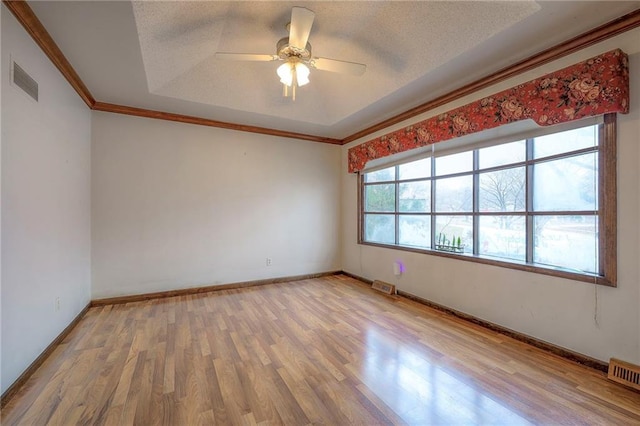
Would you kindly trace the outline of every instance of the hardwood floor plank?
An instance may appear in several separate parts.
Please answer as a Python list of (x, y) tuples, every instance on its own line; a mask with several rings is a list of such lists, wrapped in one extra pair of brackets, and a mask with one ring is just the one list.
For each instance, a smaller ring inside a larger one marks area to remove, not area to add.
[(96, 425), (193, 425), (412, 424), (640, 424), (640, 393), (607, 380), (604, 374), (448, 314), (400, 297), (382, 295), (350, 277), (337, 275), (292, 282), (93, 307), (1, 411), (3, 425), (87, 424)]
[(386, 420), (390, 423), (394, 425), (407, 425), (408, 423), (379, 398), (371, 389), (363, 384), (359, 384), (355, 387), (362, 395), (365, 398), (379, 410), (384, 416)]
[(271, 359), (268, 354), (263, 347), (259, 340), (254, 336), (250, 336), (249, 341), (250, 352), (252, 353), (255, 358), (257, 358), (260, 363), (264, 366), (271, 364)]
[[(146, 351), (138, 351), (132, 359), (131, 365), (133, 366), (126, 395), (123, 401), (124, 409), (122, 413), (121, 424), (133, 424), (140, 404), (144, 398), (144, 392), (142, 379), (143, 377), (143, 372), (146, 360)], [(141, 410), (147, 409), (148, 407), (141, 406)]]
[(112, 405), (117, 406), (124, 406), (128, 396), (133, 374), (137, 363), (138, 353), (129, 350), (124, 366), (118, 378), (118, 384), (113, 398)]
[(272, 364), (264, 368), (265, 378), (271, 391), (271, 400), (284, 424), (288, 425), (295, 424), (310, 424), (308, 419), (281, 377)]
[(225, 409), (229, 413), (232, 424), (242, 424), (242, 420), (244, 415), (252, 411), (247, 400), (247, 396), (244, 392), (235, 367), (235, 363), (231, 360), (219, 359), (215, 359), (213, 362), (215, 369), (215, 373), (219, 382)]
[(292, 376), (292, 370), (284, 367), (277, 370), (280, 376), (299, 405), (306, 416), (312, 424), (320, 424), (326, 421), (327, 417), (330, 417), (330, 412), (318, 397), (305, 379), (297, 380)]
[(251, 366), (253, 364), (236, 364), (236, 370), (243, 393), (247, 397), (247, 401), (250, 408), (251, 419), (256, 423), (266, 422), (270, 424), (281, 424), (282, 420), (278, 414), (276, 409), (269, 397), (269, 389), (264, 384), (264, 377), (260, 377), (259, 373), (254, 370)]
[(120, 419), (122, 415), (123, 406), (109, 405), (105, 418), (104, 425), (107, 426), (114, 426), (120, 424)]

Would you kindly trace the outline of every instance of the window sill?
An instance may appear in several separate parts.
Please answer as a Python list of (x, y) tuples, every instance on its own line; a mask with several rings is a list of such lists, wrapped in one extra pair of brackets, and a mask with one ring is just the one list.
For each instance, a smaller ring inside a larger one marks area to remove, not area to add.
[(472, 262), (535, 273), (584, 282), (612, 287), (617, 287), (616, 283), (603, 276), (581, 272), (575, 272), (571, 270), (550, 266), (535, 264), (529, 264), (517, 261), (507, 261), (496, 258), (485, 256), (475, 255), (468, 253), (457, 253), (433, 249), (428, 249), (406, 246), (402, 246), (360, 241), (358, 244), (389, 249), (425, 254)]

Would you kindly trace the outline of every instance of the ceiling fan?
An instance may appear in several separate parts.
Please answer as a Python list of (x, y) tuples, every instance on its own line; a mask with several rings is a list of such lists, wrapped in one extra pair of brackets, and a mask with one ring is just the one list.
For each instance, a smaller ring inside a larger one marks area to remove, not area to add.
[(215, 57), (220, 59), (246, 61), (285, 61), (277, 68), (277, 73), (283, 86), (283, 95), (287, 97), (291, 95), (295, 101), (296, 87), (306, 85), (309, 81), (309, 67), (320, 70), (360, 76), (366, 71), (366, 65), (358, 63), (318, 57), (313, 57), (311, 53), (311, 46), (308, 40), (315, 16), (314, 11), (301, 7), (292, 7), (291, 22), (287, 25), (290, 35), (281, 39), (277, 42), (275, 55), (216, 52)]

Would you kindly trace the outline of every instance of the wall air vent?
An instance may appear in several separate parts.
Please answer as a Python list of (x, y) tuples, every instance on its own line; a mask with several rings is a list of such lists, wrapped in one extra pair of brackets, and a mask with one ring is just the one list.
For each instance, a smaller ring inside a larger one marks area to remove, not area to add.
[(640, 366), (635, 365), (630, 363), (613, 358), (611, 358), (609, 363), (608, 378), (613, 381), (620, 383), (640, 391)]
[(14, 61), (12, 64), (12, 82), (23, 90), (31, 97), (38, 102), (38, 83), (21, 67)]

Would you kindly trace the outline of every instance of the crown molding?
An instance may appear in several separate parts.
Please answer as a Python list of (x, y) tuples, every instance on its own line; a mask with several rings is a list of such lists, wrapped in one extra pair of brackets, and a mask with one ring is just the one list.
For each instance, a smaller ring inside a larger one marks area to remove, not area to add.
[(171, 113), (96, 101), (86, 86), (46, 29), (25, 0), (2, 0), (3, 4), (8, 8), (31, 37), (66, 79), (90, 109), (100, 111), (137, 116), (227, 129), (316, 142), (340, 145), (342, 141), (338, 139), (261, 127), (226, 122), (192, 116)]
[(248, 132), (280, 137), (291, 138), (316, 142), (341, 145), (342, 140), (318, 136), (261, 127), (238, 124), (191, 116), (127, 106), (96, 101), (92, 108), (93, 110), (134, 116), (165, 120), (198, 125), (228, 129), (238, 131)]
[(18, 21), (31, 36), (36, 43), (66, 79), (90, 109), (94, 105), (95, 100), (88, 89), (55, 42), (25, 0), (3, 0), (3, 4), (11, 11)]
[(577, 36), (560, 44), (545, 50), (487, 76), (434, 99), (346, 137), (342, 141), (343, 145), (406, 120), (414, 117), (493, 85), (497, 83), (545, 64), (632, 29), (640, 26), (640, 8), (630, 13)]
[(37, 44), (67, 80), (90, 109), (101, 111), (173, 121), (268, 135), (324, 143), (343, 145), (421, 114), (509, 78), (565, 56), (589, 46), (640, 26), (640, 9), (623, 16), (553, 47), (532, 56), (460, 88), (355, 133), (342, 139), (338, 139), (220, 121), (192, 116), (151, 110), (96, 101), (81, 79), (25, 0), (2, 0), (3, 4), (8, 8)]

